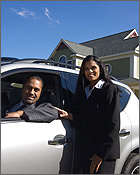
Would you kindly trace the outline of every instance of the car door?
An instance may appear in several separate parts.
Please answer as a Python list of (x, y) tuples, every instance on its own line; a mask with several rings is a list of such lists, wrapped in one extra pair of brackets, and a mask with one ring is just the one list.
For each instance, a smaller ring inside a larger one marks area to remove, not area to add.
[(64, 144), (60, 145), (59, 143), (57, 144), (51, 145), (50, 146), (49, 141), (53, 141), (57, 136), (57, 140), (62, 139), (65, 135), (66, 137), (66, 131), (64, 127), (63, 126), (63, 121), (61, 120), (55, 120), (50, 123), (37, 123), (21, 121), (15, 121), (11, 120), (9, 121), (2, 121), (1, 128), (1, 166), (2, 174), (38, 174), (58, 174), (59, 172), (61, 159), (62, 159), (64, 148)]
[[(8, 119), (2, 118), (1, 123), (1, 173), (4, 174), (46, 174), (71, 173), (72, 168), (73, 148), (73, 130), (68, 120), (64, 119), (59, 119), (55, 120), (50, 123), (26, 122), (20, 119)], [(18, 74), (16, 69), (5, 72), (3, 72), (2, 77), (2, 82), (3, 84), (4, 80), (10, 81), (11, 78), (15, 78), (17, 81), (19, 76), (21, 80), (24, 79), (24, 75), (31, 73), (41, 73), (41, 75), (46, 76), (47, 70), (33, 69), (29, 68), (24, 69), (18, 69)], [(9, 83), (7, 88), (5, 83), (1, 91), (9, 95)], [(57, 86), (57, 93), (60, 93), (59, 89), (61, 85), (59, 81), (54, 83), (60, 86)], [(61, 94), (56, 94), (60, 99)], [(16, 99), (17, 95), (14, 96)], [(4, 99), (1, 100), (4, 101)]]
[(121, 86), (119, 86), (120, 90), (121, 90), (120, 97), (120, 133), (119, 131), (120, 137), (120, 160), (119, 158), (116, 162), (115, 174), (120, 174), (125, 161), (127, 157), (131, 151), (131, 145), (132, 147), (131, 143), (132, 145), (131, 141), (132, 141), (131, 129), (132, 131), (131, 126), (131, 119), (130, 121), (129, 117), (126, 112), (125, 109), (126, 108), (128, 103), (129, 103), (130, 96), (130, 92), (125, 88)]

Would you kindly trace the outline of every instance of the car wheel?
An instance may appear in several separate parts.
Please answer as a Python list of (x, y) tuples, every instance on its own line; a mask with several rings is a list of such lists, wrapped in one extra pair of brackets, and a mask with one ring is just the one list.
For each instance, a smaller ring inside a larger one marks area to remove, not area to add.
[(128, 157), (123, 167), (121, 174), (139, 174), (139, 154), (137, 153), (131, 153)]

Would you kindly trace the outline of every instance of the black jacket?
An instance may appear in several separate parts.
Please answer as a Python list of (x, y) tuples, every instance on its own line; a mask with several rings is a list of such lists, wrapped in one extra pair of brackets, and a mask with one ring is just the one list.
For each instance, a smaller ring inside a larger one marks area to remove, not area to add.
[(88, 99), (87, 99), (85, 94), (81, 95), (80, 100), (81, 104), (78, 111), (77, 115), (74, 116), (74, 120), (75, 126), (79, 128), (82, 134), (82, 137), (85, 154), (86, 154), (88, 158), (92, 157), (94, 153), (96, 154), (104, 160), (109, 159), (116, 159), (120, 157), (119, 131), (120, 129), (120, 105), (119, 96), (117, 88), (117, 86), (111, 83), (105, 83), (101, 89), (94, 88), (94, 89)]

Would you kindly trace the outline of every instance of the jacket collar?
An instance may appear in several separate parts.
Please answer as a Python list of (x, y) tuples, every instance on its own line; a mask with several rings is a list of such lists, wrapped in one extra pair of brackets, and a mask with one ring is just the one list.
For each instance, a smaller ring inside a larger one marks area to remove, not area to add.
[(98, 81), (95, 86), (91, 89), (90, 88), (90, 84), (87, 86), (85, 88), (86, 97), (88, 98), (91, 94), (94, 88), (101, 89), (103, 86), (105, 82), (105, 81), (101, 79), (101, 80)]

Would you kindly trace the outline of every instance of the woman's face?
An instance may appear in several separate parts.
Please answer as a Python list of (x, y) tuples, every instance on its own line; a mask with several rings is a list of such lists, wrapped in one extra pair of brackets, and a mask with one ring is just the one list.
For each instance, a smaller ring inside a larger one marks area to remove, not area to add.
[(85, 63), (84, 73), (87, 80), (91, 83), (93, 80), (94, 82), (99, 80), (100, 73), (100, 69), (96, 62), (92, 60), (89, 61)]

